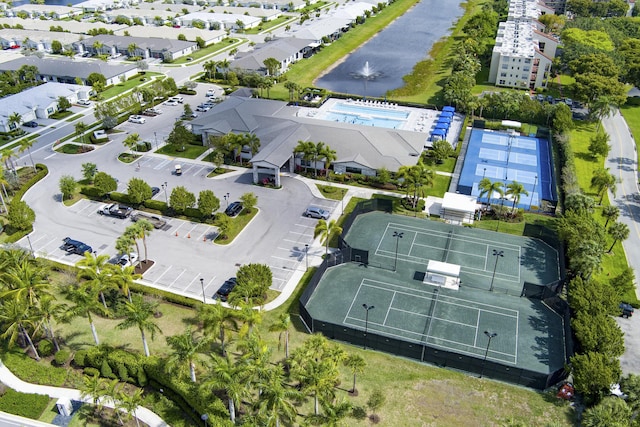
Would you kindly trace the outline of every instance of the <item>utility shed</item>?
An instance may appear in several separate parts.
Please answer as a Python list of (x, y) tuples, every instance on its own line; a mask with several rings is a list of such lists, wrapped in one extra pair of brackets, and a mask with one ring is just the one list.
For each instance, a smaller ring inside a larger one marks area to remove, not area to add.
[(467, 195), (447, 192), (444, 196), (442, 203), (442, 207), (441, 216), (446, 222), (456, 224), (461, 224), (465, 223), (472, 224), (474, 219), (477, 203), (476, 197)]

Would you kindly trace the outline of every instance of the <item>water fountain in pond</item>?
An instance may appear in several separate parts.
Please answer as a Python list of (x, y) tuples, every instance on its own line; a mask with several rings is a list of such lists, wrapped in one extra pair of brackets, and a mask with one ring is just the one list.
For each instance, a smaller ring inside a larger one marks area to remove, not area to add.
[(364, 82), (364, 97), (366, 100), (367, 92), (367, 81), (374, 80), (379, 77), (383, 75), (381, 72), (377, 72), (374, 68), (370, 66), (368, 61), (366, 61), (363, 68), (359, 71), (350, 73), (351, 76), (356, 79), (362, 79)]

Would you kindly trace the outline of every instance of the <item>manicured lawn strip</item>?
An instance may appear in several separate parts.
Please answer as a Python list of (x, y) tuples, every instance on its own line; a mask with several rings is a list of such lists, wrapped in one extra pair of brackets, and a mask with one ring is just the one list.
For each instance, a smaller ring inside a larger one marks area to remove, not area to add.
[(183, 147), (176, 145), (172, 144), (168, 144), (155, 151), (156, 153), (161, 154), (182, 158), (191, 159), (195, 159), (204, 153), (208, 148), (201, 145), (196, 145), (190, 144), (184, 145), (184, 151), (179, 151), (178, 149)]
[(287, 23), (293, 23), (299, 19), (298, 17), (292, 16), (283, 15), (273, 20), (263, 22), (257, 27), (249, 29), (245, 29), (242, 34), (254, 34), (266, 33), (265, 36), (268, 35), (270, 29), (282, 26)]
[(446, 192), (448, 191), (452, 177), (448, 176), (440, 175), (435, 175), (434, 181), (432, 187), (425, 187), (424, 197), (431, 196), (439, 197), (443, 197)]
[[(222, 245), (227, 245), (233, 242), (233, 241), (242, 231), (251, 220), (258, 212), (258, 209), (254, 208), (251, 212), (247, 212), (247, 210), (243, 209), (238, 216), (230, 219), (230, 225), (229, 229), (226, 233), (227, 239), (216, 238), (215, 243)], [(224, 213), (219, 214), (224, 216)]]
[[(56, 152), (67, 154), (79, 154), (85, 152), (93, 151), (94, 147), (88, 147), (72, 143), (68, 143), (60, 147), (55, 149)], [(80, 151), (84, 148), (82, 147), (86, 147), (87, 151)]]
[[(634, 137), (634, 141), (640, 141), (640, 100), (636, 100), (635, 98), (628, 98), (627, 104), (620, 108), (620, 111), (628, 125)], [(638, 151), (638, 160), (640, 163), (640, 151), (636, 150)]]
[(83, 115), (81, 114), (76, 114), (66, 119), (67, 122), (71, 122), (83, 117)]
[(232, 169), (228, 169), (224, 168), (220, 167), (222, 168), (216, 168), (212, 170), (212, 171), (208, 173), (207, 178), (210, 178), (234, 171)]
[(342, 200), (347, 191), (348, 190), (338, 187), (328, 186), (326, 185), (316, 184), (316, 186), (320, 191), (324, 197), (329, 199), (336, 200)]
[[(111, 87), (100, 93), (101, 99), (109, 99), (135, 87), (142, 86), (152, 81), (151, 77), (156, 76), (160, 76), (160, 73), (151, 72), (147, 71), (144, 75), (140, 75), (131, 79), (127, 80), (126, 82), (117, 84)], [(140, 81), (143, 77), (146, 81)]]
[(457, 158), (453, 157), (449, 157), (442, 162), (444, 163), (439, 164), (435, 162), (432, 158), (427, 158), (427, 161), (424, 163), (436, 171), (444, 172), (453, 173), (456, 164)]
[(571, 131), (569, 135), (569, 140), (575, 156), (576, 175), (580, 186), (584, 193), (593, 197), (598, 201), (599, 199), (595, 191), (591, 187), (590, 183), (594, 171), (603, 168), (603, 158), (593, 159), (588, 150), (591, 137), (595, 135), (596, 123), (577, 122), (576, 128)]
[(212, 45), (206, 47), (190, 54), (188, 56), (192, 58), (191, 62), (186, 60), (187, 56), (182, 57), (177, 59), (170, 64), (166, 65), (177, 64), (181, 64), (192, 63), (208, 55), (216, 53), (230, 48), (234, 46), (238, 47), (238, 42), (244, 43), (244, 41), (239, 39), (234, 39), (226, 38), (221, 41)]
[(79, 192), (80, 190), (80, 186), (78, 186), (75, 193), (69, 198), (68, 198), (63, 201), (63, 204), (68, 207), (73, 205), (80, 200), (85, 198), (85, 196)]

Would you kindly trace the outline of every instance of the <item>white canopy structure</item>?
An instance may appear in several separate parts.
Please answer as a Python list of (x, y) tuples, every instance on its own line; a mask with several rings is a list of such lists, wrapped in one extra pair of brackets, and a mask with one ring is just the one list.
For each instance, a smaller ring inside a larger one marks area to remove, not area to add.
[(469, 224), (473, 223), (475, 213), (477, 206), (477, 201), (476, 197), (467, 195), (447, 192), (444, 196), (442, 203), (442, 208), (441, 217), (447, 222), (456, 224), (469, 223)]
[(426, 273), (424, 278), (423, 283), (436, 286), (444, 287), (448, 289), (458, 290), (460, 282), (459, 276), (460, 274), (460, 265), (447, 263), (433, 260), (429, 260)]

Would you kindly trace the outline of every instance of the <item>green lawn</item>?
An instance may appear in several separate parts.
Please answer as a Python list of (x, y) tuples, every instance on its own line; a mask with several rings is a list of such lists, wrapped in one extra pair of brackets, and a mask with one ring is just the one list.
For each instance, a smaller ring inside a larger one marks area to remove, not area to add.
[[(110, 87), (104, 91), (99, 94), (104, 99), (109, 99), (119, 95), (126, 91), (142, 85), (146, 84), (152, 80), (151, 77), (156, 76), (160, 76), (163, 74), (152, 72), (147, 71), (144, 75), (139, 75), (135, 77), (130, 79), (123, 83), (119, 83)], [(144, 81), (141, 79), (145, 79)]]
[(70, 143), (67, 143), (55, 149), (55, 151), (66, 154), (79, 154), (91, 151), (95, 148), (89, 146)]
[(172, 144), (168, 144), (155, 151), (157, 152), (155, 153), (168, 155), (181, 158), (191, 159), (195, 159), (204, 153), (208, 148), (200, 145), (187, 144), (183, 146), (179, 146)]
[(347, 190), (339, 187), (328, 186), (326, 185), (316, 184), (316, 186), (320, 191), (324, 197), (329, 199), (336, 200), (342, 200)]
[[(259, 211), (255, 207), (250, 213), (245, 209), (242, 210), (239, 215), (233, 218), (230, 218), (230, 225), (229, 229), (226, 234), (226, 238), (224, 239), (219, 236), (215, 238), (215, 243), (222, 245), (227, 245), (233, 242), (233, 241), (242, 231), (253, 218)], [(224, 215), (224, 213), (220, 213), (220, 215)]]
[(236, 45), (239, 42), (245, 42), (239, 39), (226, 38), (221, 41), (212, 45), (207, 46), (192, 53), (188, 57), (193, 58), (188, 62), (187, 56), (176, 59), (176, 60), (170, 64), (181, 64), (192, 63), (204, 57), (224, 50)]
[(604, 162), (604, 158), (592, 158), (588, 150), (590, 140), (595, 134), (596, 123), (588, 122), (576, 122), (576, 127), (569, 134), (570, 143), (575, 156), (576, 175), (580, 186), (585, 193), (595, 198), (598, 196), (589, 184), (595, 170), (603, 168)]
[[(620, 108), (620, 111), (624, 117), (634, 137), (635, 141), (640, 141), (640, 98), (628, 98), (627, 102), (624, 106)], [(640, 162), (640, 152), (638, 159)]]
[(283, 15), (273, 20), (270, 20), (266, 22), (262, 22), (259, 26), (251, 29), (247, 29), (243, 31), (243, 34), (254, 34), (264, 33), (268, 34), (271, 29), (282, 26), (288, 23), (292, 23), (296, 22), (299, 18), (292, 16)]

